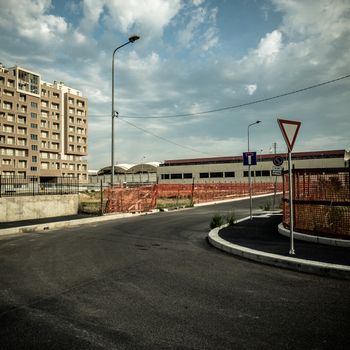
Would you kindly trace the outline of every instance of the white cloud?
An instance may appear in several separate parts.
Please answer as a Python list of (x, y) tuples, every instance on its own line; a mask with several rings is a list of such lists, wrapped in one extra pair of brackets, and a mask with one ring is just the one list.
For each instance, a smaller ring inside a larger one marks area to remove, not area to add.
[(192, 0), (193, 4), (196, 6), (198, 6), (202, 4), (205, 0)]
[(350, 15), (350, 2), (346, 0), (328, 1), (330, 0), (318, 0), (316, 5), (311, 1), (273, 0), (278, 10), (284, 13), (282, 29), (284, 31), (292, 38), (298, 38), (301, 34), (303, 37), (308, 36), (315, 36), (323, 38), (325, 37), (338, 39), (344, 32), (348, 32), (350, 28), (349, 13)]
[(245, 86), (245, 90), (247, 91), (249, 95), (253, 95), (257, 89), (257, 85), (255, 84), (249, 84)]
[(260, 40), (260, 42), (256, 51), (257, 56), (263, 61), (268, 63), (272, 63), (280, 51), (282, 47), (282, 34), (279, 30), (274, 30), (273, 32), (266, 34), (266, 36)]
[(181, 0), (130, 0), (126, 1), (122, 0), (84, 0), (84, 18), (82, 21), (82, 28), (87, 28), (96, 25), (99, 20), (103, 17), (104, 21), (108, 23), (111, 28), (119, 29), (122, 33), (127, 33), (135, 27), (140, 29), (141, 33), (146, 33), (150, 36), (161, 36), (164, 28), (168, 25), (174, 16), (178, 13), (181, 8)]
[(201, 47), (202, 51), (207, 51), (211, 48), (217, 45), (219, 41), (219, 31), (216, 25), (216, 21), (218, 10), (217, 8), (210, 9), (206, 7), (198, 7), (192, 10), (188, 10), (187, 17), (188, 22), (185, 27), (178, 32), (178, 42), (181, 47), (191, 48), (194, 47)]
[(20, 37), (43, 44), (49, 43), (51, 41), (61, 41), (61, 36), (67, 33), (68, 29), (68, 25), (63, 17), (49, 15), (48, 12), (51, 7), (51, 2), (47, 0), (28, 1), (24, 0), (12, 1), (8, 1), (0, 0), (0, 7), (6, 9), (0, 12), (0, 27), (7, 31), (16, 31)]

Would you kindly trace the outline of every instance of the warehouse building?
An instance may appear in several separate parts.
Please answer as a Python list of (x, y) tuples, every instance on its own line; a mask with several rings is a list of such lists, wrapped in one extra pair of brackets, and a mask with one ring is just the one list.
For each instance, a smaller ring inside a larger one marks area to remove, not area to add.
[[(157, 174), (159, 183), (170, 183), (175, 184), (196, 182), (194, 183), (226, 183), (247, 181), (248, 176), (248, 166), (243, 166), (243, 156), (227, 156), (225, 157), (197, 158), (193, 159), (166, 160), (157, 168)], [(330, 150), (328, 151), (302, 152), (296, 152), (292, 154), (292, 160), (294, 168), (341, 168), (347, 166), (348, 161), (345, 161), (346, 150)], [(257, 164), (251, 167), (252, 182), (271, 182), (275, 180), (275, 176), (272, 176), (273, 160), (276, 156), (282, 157), (284, 161), (282, 165), (284, 169), (288, 168), (287, 154), (262, 154), (257, 156)], [(282, 177), (278, 177), (278, 181), (282, 181)]]

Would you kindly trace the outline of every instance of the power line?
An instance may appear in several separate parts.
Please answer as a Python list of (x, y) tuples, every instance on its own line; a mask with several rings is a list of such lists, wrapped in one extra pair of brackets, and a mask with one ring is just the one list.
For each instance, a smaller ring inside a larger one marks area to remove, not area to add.
[(161, 140), (177, 146), (191, 151), (194, 152), (203, 154), (211, 156), (218, 156), (216, 155), (215, 155), (200, 151), (192, 148), (175, 142), (158, 135), (148, 130), (142, 128), (126, 120), (124, 120), (119, 118), (122, 122), (126, 123), (131, 126), (143, 132), (153, 136)]
[(216, 109), (209, 110), (192, 113), (187, 113), (171, 115), (155, 116), (134, 116), (120, 115), (119, 118), (136, 119), (159, 119), (174, 118), (178, 118), (192, 116), (207, 114), (233, 109), (235, 109), (264, 102), (295, 94), (336, 82), (350, 77), (350, 74), (344, 76), (324, 82), (288, 92), (271, 97), (261, 99), (236, 105), (224, 107)]

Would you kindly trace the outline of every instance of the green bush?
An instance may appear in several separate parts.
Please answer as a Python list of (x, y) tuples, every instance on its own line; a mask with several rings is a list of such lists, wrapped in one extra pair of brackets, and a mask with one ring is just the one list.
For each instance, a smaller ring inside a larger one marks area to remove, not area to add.
[(265, 211), (270, 211), (272, 206), (270, 202), (266, 202), (263, 206), (260, 206), (261, 209)]
[(224, 224), (224, 220), (223, 216), (219, 214), (215, 214), (211, 220), (210, 224), (210, 228), (213, 229), (217, 227), (219, 227), (223, 225)]
[(229, 226), (233, 226), (235, 223), (235, 215), (233, 211), (231, 212), (226, 215), (226, 221)]

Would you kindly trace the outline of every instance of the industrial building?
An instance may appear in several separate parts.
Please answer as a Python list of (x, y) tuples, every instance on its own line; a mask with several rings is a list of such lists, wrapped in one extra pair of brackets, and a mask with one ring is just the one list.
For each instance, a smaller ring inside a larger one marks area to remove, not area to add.
[[(234, 156), (190, 159), (166, 160), (161, 164), (157, 170), (157, 174), (159, 183), (171, 183), (175, 184), (196, 182), (197, 183), (230, 183), (246, 181), (248, 177), (248, 166), (243, 166), (243, 156)], [(345, 156), (346, 150), (330, 150), (328, 151), (302, 152), (296, 152), (292, 154), (292, 163), (295, 168), (339, 168), (346, 166)], [(279, 156), (284, 159), (282, 166), (285, 170), (288, 167), (287, 154), (259, 154), (257, 157), (257, 164), (251, 167), (252, 182), (272, 182), (276, 178), (272, 175), (273, 161), (274, 157)], [(282, 177), (277, 177), (280, 181)]]
[[(240, 156), (233, 156), (189, 159), (166, 160), (162, 163), (125, 164), (119, 164), (115, 166), (115, 184), (130, 184), (166, 183), (177, 184), (204, 183), (230, 183), (247, 181), (248, 175), (248, 166), (243, 166), (243, 158), (241, 154)], [(292, 154), (293, 167), (297, 168), (342, 168), (348, 166), (348, 161), (345, 160), (348, 153), (344, 150), (329, 150), (325, 151), (303, 152), (296, 152)], [(276, 178), (272, 173), (273, 161), (274, 157), (282, 157), (284, 161), (282, 167), (286, 170), (288, 166), (287, 155), (282, 153), (274, 154), (259, 154), (257, 157), (257, 164), (251, 167), (251, 171), (252, 181), (257, 183), (261, 182), (274, 182)], [(106, 166), (90, 176), (89, 182), (97, 184), (101, 181), (105, 184), (111, 183), (111, 166)], [(277, 181), (282, 181), (281, 177), (277, 177)]]
[[(248, 177), (248, 166), (243, 166), (243, 156), (229, 156), (227, 157), (199, 158), (189, 159), (165, 160), (159, 167), (157, 173), (159, 183), (171, 183), (175, 184), (184, 183), (191, 183), (194, 181), (197, 183), (209, 183), (218, 182), (225, 183), (246, 181)], [(331, 151), (301, 152), (296, 152), (292, 154), (292, 163), (295, 168), (340, 168), (346, 166), (345, 155), (345, 150), (335, 150)], [(251, 167), (252, 182), (272, 182), (276, 177), (272, 175), (273, 159), (277, 156), (281, 157), (285, 160), (282, 165), (284, 169), (288, 168), (287, 154), (278, 153), (280, 154), (259, 154), (257, 157), (257, 164)]]
[(32, 176), (39, 178), (41, 182), (50, 182), (62, 176), (78, 178), (83, 183), (88, 181), (88, 167), (87, 162), (84, 158), (87, 154), (87, 130), (88, 126), (87, 115), (87, 98), (83, 97), (81, 91), (65, 86), (63, 82), (48, 83), (41, 80), (40, 74), (31, 71), (17, 66), (11, 68), (7, 68), (0, 64), (0, 175), (19, 176), (23, 177)]

